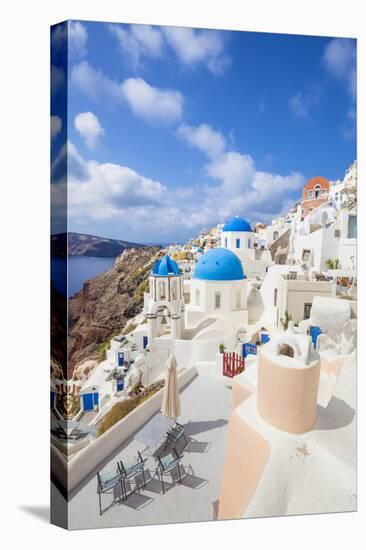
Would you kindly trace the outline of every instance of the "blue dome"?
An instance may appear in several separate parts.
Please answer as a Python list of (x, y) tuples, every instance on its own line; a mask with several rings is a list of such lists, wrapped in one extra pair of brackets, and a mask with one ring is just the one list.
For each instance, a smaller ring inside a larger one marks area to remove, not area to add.
[(153, 269), (152, 274), (156, 276), (161, 276), (178, 275), (180, 274), (180, 270), (176, 262), (167, 255), (165, 255), (162, 259), (157, 261), (154, 265)]
[(250, 225), (248, 221), (238, 216), (229, 219), (224, 226), (222, 230), (223, 231), (228, 231), (251, 232), (252, 230)]
[(227, 249), (223, 248), (214, 248), (203, 254), (197, 263), (194, 273), (194, 277), (198, 279), (216, 281), (226, 281), (241, 280), (246, 278), (240, 260), (234, 253)]

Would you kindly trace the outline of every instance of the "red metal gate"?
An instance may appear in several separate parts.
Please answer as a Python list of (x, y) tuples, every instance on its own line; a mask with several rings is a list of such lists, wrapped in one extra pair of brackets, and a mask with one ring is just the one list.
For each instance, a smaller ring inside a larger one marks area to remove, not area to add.
[(245, 360), (236, 353), (232, 352), (230, 353), (223, 353), (223, 375), (232, 378), (238, 374), (242, 373), (245, 368)]

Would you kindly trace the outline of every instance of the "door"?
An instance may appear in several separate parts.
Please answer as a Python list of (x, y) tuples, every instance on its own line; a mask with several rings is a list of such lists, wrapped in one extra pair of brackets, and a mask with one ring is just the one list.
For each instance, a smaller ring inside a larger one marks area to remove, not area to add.
[(148, 343), (148, 336), (143, 336), (143, 349), (145, 349), (147, 347)]
[(316, 350), (317, 339), (319, 335), (320, 333), (321, 335), (321, 331), (320, 327), (316, 326), (310, 326), (310, 334), (312, 341), (313, 346)]
[(83, 403), (83, 410), (86, 411), (92, 411), (94, 408), (94, 403), (93, 394), (89, 393), (91, 394), (86, 394), (82, 395)]
[(304, 306), (304, 320), (309, 319), (311, 314), (312, 303), (305, 303)]
[(119, 367), (123, 367), (124, 365), (124, 352), (118, 352), (118, 365)]

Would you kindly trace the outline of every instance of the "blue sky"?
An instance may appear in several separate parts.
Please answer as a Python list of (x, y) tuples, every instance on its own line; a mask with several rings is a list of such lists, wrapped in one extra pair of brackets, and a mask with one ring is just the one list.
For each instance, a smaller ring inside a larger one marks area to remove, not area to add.
[[(356, 158), (355, 113), (356, 41), (349, 39), (159, 27), (70, 21), (68, 25), (68, 100), (67, 123), (56, 93), (51, 104), (53, 127), (53, 156), (55, 165), (68, 155), (69, 230), (142, 242), (164, 242), (181, 241), (195, 235), (203, 226), (210, 227), (238, 213), (253, 223), (260, 221), (268, 222), (298, 199), (306, 179), (315, 175), (322, 175), (332, 180), (342, 177), (348, 165)], [(61, 49), (66, 34), (61, 26), (53, 32), (53, 63), (57, 65), (57, 51)]]

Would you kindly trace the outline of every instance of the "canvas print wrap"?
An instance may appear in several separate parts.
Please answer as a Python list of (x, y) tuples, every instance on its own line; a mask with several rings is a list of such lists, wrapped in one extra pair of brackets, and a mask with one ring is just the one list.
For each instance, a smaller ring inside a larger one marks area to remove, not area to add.
[(95, 528), (352, 511), (356, 510), (357, 176), (356, 147), (356, 41), (352, 39), (67, 20), (51, 27), (51, 364), (50, 409), (52, 523), (71, 529)]

